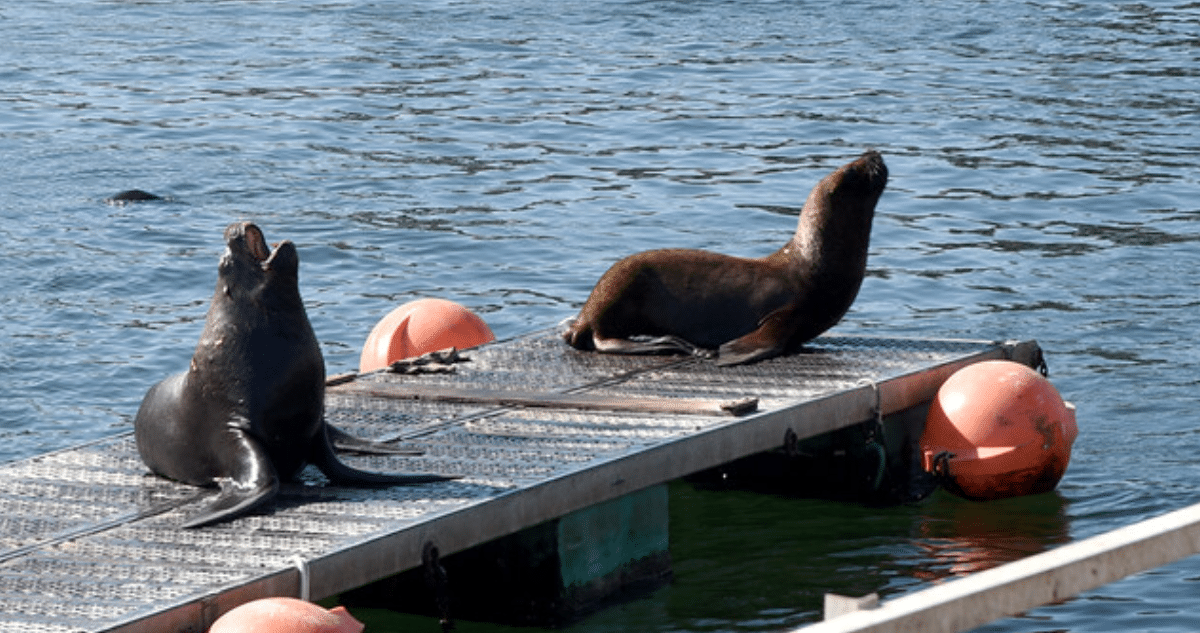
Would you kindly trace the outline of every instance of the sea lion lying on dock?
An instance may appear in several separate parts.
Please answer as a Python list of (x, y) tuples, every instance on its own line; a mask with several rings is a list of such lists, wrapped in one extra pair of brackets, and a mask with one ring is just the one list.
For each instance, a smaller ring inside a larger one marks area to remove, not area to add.
[(888, 172), (880, 153), (868, 150), (861, 157), (829, 174), (813, 188), (802, 210), (794, 236), (780, 250), (763, 258), (751, 259), (692, 249), (662, 249), (637, 253), (617, 262), (599, 280), (579, 314), (563, 333), (566, 342), (577, 349), (629, 354), (680, 352), (711, 356), (717, 348), (717, 365), (735, 365), (758, 361), (792, 351), (836, 324), (853, 304), (865, 273), (870, 233), (875, 206), (886, 185)]
[(220, 486), (220, 492), (212, 503), (186, 521), (183, 527), (197, 527), (235, 518), (274, 497), (281, 480), (291, 480), (309, 463), (315, 464), (333, 483), (375, 486), (431, 482), (449, 479), (439, 475), (396, 475), (359, 471), (337, 460), (329, 437), (337, 432), (324, 421), (325, 364), (298, 290), (298, 254), (291, 241), (284, 241), (271, 253), (260, 229), (250, 222), (229, 225), (224, 235), (227, 248), (220, 261), (218, 280), (202, 334), (187, 372), (168, 377), (148, 390), (134, 421), (137, 449), (149, 469), (163, 477), (198, 486)]

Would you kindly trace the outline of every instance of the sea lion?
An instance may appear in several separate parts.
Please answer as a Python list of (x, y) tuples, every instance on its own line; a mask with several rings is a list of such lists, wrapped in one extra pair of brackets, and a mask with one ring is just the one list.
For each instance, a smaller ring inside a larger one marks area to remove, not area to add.
[(218, 280), (201, 336), (187, 372), (168, 377), (148, 390), (134, 420), (137, 448), (145, 464), (156, 474), (192, 485), (221, 487), (216, 499), (184, 523), (184, 527), (199, 527), (233, 518), (269, 500), (278, 490), (280, 480), (292, 480), (309, 463), (315, 464), (333, 483), (372, 486), (432, 482), (449, 478), (438, 475), (398, 475), (364, 472), (345, 465), (336, 458), (329, 438), (336, 433), (323, 418), (325, 371), (323, 358), (298, 290), (298, 252), (290, 241), (281, 242), (271, 253), (260, 229), (250, 222), (231, 224), (224, 233), (227, 248), (220, 261)]
[(576, 319), (562, 332), (566, 342), (577, 349), (626, 354), (681, 352), (710, 356), (716, 347), (718, 365), (735, 365), (758, 361), (792, 351), (836, 324), (853, 304), (865, 272), (870, 233), (875, 206), (887, 183), (887, 169), (879, 152), (869, 151), (825, 177), (812, 189), (801, 212), (796, 231), (788, 243), (771, 255), (753, 260), (694, 249), (662, 249), (637, 253), (617, 262), (600, 278)]
[(155, 201), (165, 200), (162, 197), (152, 193), (137, 189), (126, 190), (105, 199), (106, 203), (120, 206), (122, 205), (140, 202)]

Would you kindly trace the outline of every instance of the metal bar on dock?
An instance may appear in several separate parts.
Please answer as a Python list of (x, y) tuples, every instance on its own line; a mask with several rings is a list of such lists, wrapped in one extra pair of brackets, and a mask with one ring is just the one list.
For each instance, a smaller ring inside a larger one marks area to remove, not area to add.
[(668, 413), (725, 416), (740, 416), (756, 411), (759, 399), (752, 397), (729, 399), (710, 399), (659, 397), (616, 397), (583, 393), (553, 393), (537, 391), (492, 390), (488, 389), (365, 382), (350, 382), (328, 388), (334, 393), (351, 393), (387, 398), (421, 400), (513, 407), (564, 408), (571, 409), (649, 413)]

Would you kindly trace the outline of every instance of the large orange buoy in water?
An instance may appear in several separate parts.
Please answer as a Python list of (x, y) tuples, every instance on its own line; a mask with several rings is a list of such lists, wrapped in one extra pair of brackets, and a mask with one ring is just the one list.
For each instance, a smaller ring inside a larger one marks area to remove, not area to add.
[(377, 323), (368, 337), (361, 352), (359, 371), (364, 372), (382, 368), (400, 359), (410, 358), (452, 347), (463, 349), (473, 347), (494, 340), (494, 335), (482, 319), (464, 307), (452, 301), (434, 298), (425, 298), (412, 301), (398, 307)]
[(925, 470), (934, 474), (942, 485), (955, 494), (972, 500), (986, 500), (1041, 493), (1053, 490), (1067, 469), (1072, 444), (1078, 434), (1074, 406), (1063, 401), (1056, 389), (1044, 376), (1027, 366), (1011, 361), (984, 361), (959, 369), (941, 386), (930, 408), (921, 442)]
[(342, 607), (338, 606), (328, 611), (318, 605), (294, 598), (275, 597), (256, 600), (237, 607), (221, 616), (209, 629), (209, 633), (361, 633), (365, 627)]

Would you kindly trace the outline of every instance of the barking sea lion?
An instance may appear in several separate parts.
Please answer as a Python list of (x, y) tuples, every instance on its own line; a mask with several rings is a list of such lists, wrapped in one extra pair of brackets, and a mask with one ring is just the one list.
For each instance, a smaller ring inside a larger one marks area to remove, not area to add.
[(869, 239), (875, 206), (887, 183), (887, 169), (879, 153), (870, 151), (822, 179), (808, 196), (792, 239), (774, 254), (752, 260), (693, 249), (667, 249), (642, 252), (618, 261), (601, 277), (578, 316), (563, 333), (565, 341), (577, 349), (626, 354), (678, 352), (711, 355), (708, 350), (718, 349), (718, 365), (733, 365), (754, 362), (792, 351), (836, 324), (852, 305), (865, 273)]
[(334, 431), (323, 419), (325, 368), (319, 345), (308, 319), (298, 289), (298, 256), (294, 244), (285, 240), (271, 253), (260, 229), (252, 223), (234, 223), (225, 232), (227, 248), (220, 261), (218, 281), (203, 330), (188, 371), (167, 378), (149, 389), (134, 420), (138, 453), (153, 473), (196, 486), (220, 486), (220, 492), (212, 503), (186, 521), (183, 527), (197, 527), (231, 519), (269, 500), (277, 492), (280, 480), (292, 480), (309, 463), (315, 464), (333, 483), (377, 486), (429, 482), (449, 479), (438, 475), (395, 475), (357, 471), (336, 458), (329, 438)]

